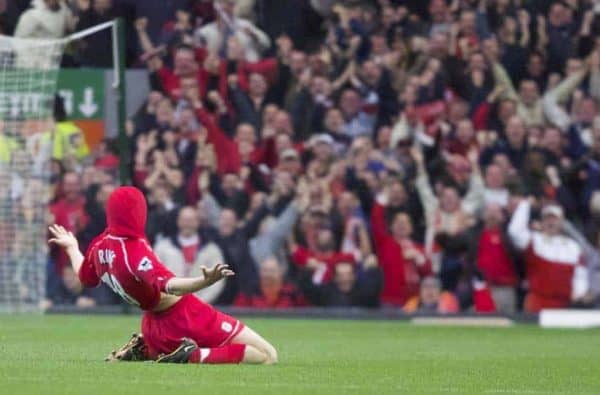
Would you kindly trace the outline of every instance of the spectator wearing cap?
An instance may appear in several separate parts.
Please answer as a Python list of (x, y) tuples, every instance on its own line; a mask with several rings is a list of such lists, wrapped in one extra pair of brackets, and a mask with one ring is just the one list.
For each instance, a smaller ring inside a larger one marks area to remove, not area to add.
[(529, 312), (537, 312), (545, 308), (567, 308), (571, 303), (584, 297), (589, 287), (586, 268), (583, 264), (581, 247), (571, 238), (561, 234), (564, 218), (562, 207), (555, 204), (548, 204), (542, 209), (539, 230), (532, 230), (529, 225), (531, 208), (531, 203), (529, 199), (523, 199), (518, 205), (513, 215), (508, 228), (509, 235), (516, 248), (523, 252), (526, 268), (526, 278), (529, 284), (529, 288), (524, 304), (524, 309)]

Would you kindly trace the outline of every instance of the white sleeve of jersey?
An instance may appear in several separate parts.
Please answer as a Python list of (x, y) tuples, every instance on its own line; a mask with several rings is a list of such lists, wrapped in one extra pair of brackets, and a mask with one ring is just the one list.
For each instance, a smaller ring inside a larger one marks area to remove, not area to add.
[(571, 296), (572, 300), (580, 299), (586, 295), (589, 290), (589, 273), (587, 267), (580, 265), (576, 265), (574, 271), (572, 281), (572, 294)]
[(528, 246), (531, 240), (532, 233), (529, 227), (530, 211), (530, 202), (526, 200), (522, 200), (518, 205), (511, 219), (508, 229), (508, 233), (516, 248), (523, 250)]

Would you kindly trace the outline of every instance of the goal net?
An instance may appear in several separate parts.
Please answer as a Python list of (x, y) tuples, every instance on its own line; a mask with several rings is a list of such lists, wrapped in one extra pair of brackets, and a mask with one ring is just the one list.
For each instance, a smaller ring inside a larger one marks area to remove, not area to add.
[(6, 310), (25, 309), (36, 309), (45, 295), (45, 277), (47, 256), (46, 237), (46, 222), (50, 191), (50, 168), (51, 138), (43, 138), (45, 133), (52, 133), (53, 126), (52, 111), (57, 78), (64, 45), (63, 41), (49, 41), (31, 40), (0, 36), (0, 309)]
[(60, 40), (22, 39), (0, 35), (0, 311), (24, 311), (39, 310), (46, 295), (46, 272), (48, 264), (47, 227), (49, 219), (48, 208), (56, 180), (51, 179), (52, 154), (55, 126), (53, 118), (54, 100), (62, 55), (66, 44), (75, 39), (81, 38), (105, 28), (111, 28), (116, 24), (108, 23)]

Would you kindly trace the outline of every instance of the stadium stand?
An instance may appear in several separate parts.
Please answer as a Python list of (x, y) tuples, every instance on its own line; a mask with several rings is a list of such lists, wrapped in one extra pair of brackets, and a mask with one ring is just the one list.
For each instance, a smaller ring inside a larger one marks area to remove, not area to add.
[[(200, 265), (226, 261), (238, 275), (201, 296), (212, 303), (267, 309), (302, 307), (365, 307), (411, 313), (534, 313), (545, 307), (594, 307), (600, 298), (600, 2), (589, 0), (542, 1), (538, 0), (237, 0), (69, 0), (0, 0), (0, 33), (24, 37), (59, 37), (120, 16), (127, 20), (127, 66), (147, 69), (152, 92), (127, 125), (132, 158), (118, 158), (114, 140), (106, 139), (89, 152), (78, 145), (53, 156), (52, 171), (55, 194), (48, 217), (77, 234), (83, 248), (104, 228), (104, 203), (116, 184), (119, 159), (129, 162), (131, 183), (144, 191), (150, 208), (146, 234), (164, 263), (180, 275), (198, 273)], [(119, 303), (105, 288), (85, 292), (59, 253), (51, 252), (45, 307), (67, 304), (84, 308)], [(111, 67), (110, 33), (101, 33), (66, 51), (64, 67)], [(0, 134), (0, 162), (10, 160), (10, 148)], [(57, 108), (57, 127), (68, 133), (79, 133), (66, 127)], [(67, 138), (74, 145), (81, 139)]]

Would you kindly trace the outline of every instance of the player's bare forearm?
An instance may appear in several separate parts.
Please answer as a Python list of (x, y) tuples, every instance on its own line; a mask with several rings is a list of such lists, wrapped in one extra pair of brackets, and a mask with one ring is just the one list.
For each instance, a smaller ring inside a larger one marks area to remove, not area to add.
[(222, 264), (218, 264), (210, 269), (204, 267), (202, 268), (203, 276), (199, 277), (189, 278), (175, 277), (169, 280), (166, 285), (166, 291), (170, 294), (180, 296), (196, 292), (209, 286), (224, 278), (235, 275), (233, 271), (229, 269), (228, 265)]
[(207, 287), (211, 285), (203, 277), (189, 278), (181, 278), (175, 277), (168, 281), (166, 288), (167, 293), (173, 295), (180, 296), (196, 292)]
[(75, 247), (69, 248), (65, 250), (66, 253), (69, 258), (70, 261), (73, 269), (76, 274), (79, 274), (79, 271), (83, 263), (84, 259), (84, 257), (80, 251), (78, 245)]
[(48, 227), (52, 237), (48, 242), (51, 244), (57, 245), (63, 249), (69, 258), (73, 269), (76, 274), (78, 274), (84, 259), (84, 258), (79, 249), (78, 242), (74, 235), (63, 227), (57, 224)]

